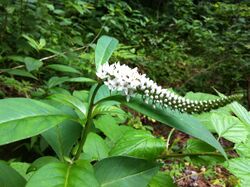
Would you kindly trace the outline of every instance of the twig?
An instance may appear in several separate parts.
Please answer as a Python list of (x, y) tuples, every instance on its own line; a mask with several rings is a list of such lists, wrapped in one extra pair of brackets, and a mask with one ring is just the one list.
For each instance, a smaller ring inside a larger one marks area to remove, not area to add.
[[(91, 45), (95, 42), (101, 33), (103, 29), (103, 25), (100, 30), (93, 40), (88, 44), (84, 46), (77, 48), (73, 49), (73, 51), (79, 51), (83, 49), (85, 49), (84, 52), (86, 52), (86, 51), (89, 47)], [(53, 58), (54, 58), (61, 55), (61, 54), (55, 54), (50, 56), (49, 56), (41, 58), (41, 59), (38, 60), (43, 61)], [(62, 54), (66, 54), (70, 52), (68, 51), (64, 52)]]
[(200, 70), (200, 71), (196, 73), (185, 81), (185, 82), (180, 85), (180, 88), (187, 84), (187, 83), (199, 75), (200, 75), (206, 72), (211, 69), (215, 66), (219, 64), (220, 62), (224, 60), (225, 59), (220, 59), (222, 60), (219, 60), (208, 67), (208, 68)]
[(205, 171), (200, 171), (202, 172), (194, 173), (190, 174), (182, 177), (175, 181), (176, 182), (178, 182), (182, 180), (193, 176), (197, 176), (201, 175), (205, 173)]

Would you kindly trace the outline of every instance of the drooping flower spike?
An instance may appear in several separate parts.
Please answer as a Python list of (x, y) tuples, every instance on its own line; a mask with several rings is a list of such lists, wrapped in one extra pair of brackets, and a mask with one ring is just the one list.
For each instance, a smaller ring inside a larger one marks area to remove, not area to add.
[(238, 99), (237, 95), (211, 100), (202, 100), (204, 101), (191, 100), (178, 95), (168, 90), (163, 88), (153, 81), (148, 78), (145, 74), (140, 74), (136, 68), (133, 69), (128, 66), (124, 64), (122, 66), (119, 62), (110, 65), (107, 63), (103, 64), (98, 70), (96, 74), (104, 83), (112, 91), (120, 91), (126, 95), (128, 101), (130, 97), (133, 97), (137, 93), (142, 95), (147, 104), (150, 100), (155, 108), (156, 103), (164, 107), (168, 107), (175, 110), (179, 110), (180, 112), (195, 113), (199, 113), (209, 111), (226, 105)]

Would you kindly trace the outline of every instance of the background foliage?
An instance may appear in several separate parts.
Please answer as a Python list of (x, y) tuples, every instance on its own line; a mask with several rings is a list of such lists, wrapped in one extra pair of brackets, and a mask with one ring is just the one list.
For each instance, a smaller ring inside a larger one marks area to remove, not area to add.
[[(99, 101), (109, 96), (110, 92), (104, 87), (100, 87), (92, 104), (97, 104), (92, 108), (90, 99), (95, 89), (95, 68), (104, 63), (111, 56), (110, 62), (119, 61), (132, 67), (135, 66), (164, 87), (172, 88), (188, 98), (197, 100), (217, 99), (218, 96), (196, 92), (214, 92), (213, 88), (227, 95), (239, 92), (245, 92), (250, 71), (249, 56), (249, 27), (250, 7), (247, 1), (226, 0), (222, 1), (171, 0), (167, 1), (159, 0), (152, 1), (148, 0), (72, 0), (0, 0), (0, 98), (5, 98), (0, 101), (0, 159), (9, 162), (0, 161), (0, 186), (5, 184), (24, 186), (28, 180), (27, 186), (36, 186), (38, 181), (44, 181), (43, 186), (55, 184), (47, 175), (49, 171), (59, 176), (61, 184), (72, 185), (104, 185), (108, 184), (146, 186), (175, 186), (172, 181), (181, 186), (207, 181), (211, 184), (223, 186), (249, 186), (249, 169), (245, 167), (250, 165), (249, 147), (250, 119), (248, 110), (236, 103), (207, 113), (190, 116), (160, 109), (154, 109), (135, 98), (129, 103), (119, 100), (109, 102)], [(83, 146), (84, 153), (78, 152), (79, 147), (80, 132), (86, 129), (86, 119), (94, 126), (85, 138), (86, 142)], [(110, 163), (120, 168), (120, 172), (128, 178), (125, 183), (117, 174), (115, 167), (111, 168)], [(105, 36), (100, 45), (96, 46), (97, 40), (103, 35), (113, 36), (119, 40)], [(172, 127), (157, 127), (155, 120)], [(229, 160), (225, 161), (221, 153), (228, 156)], [(10, 178), (4, 176), (15, 176), (12, 184)], [(192, 136), (182, 135), (177, 129)], [(134, 168), (134, 163), (141, 163), (139, 167)], [(160, 159), (161, 164), (150, 161)], [(102, 175), (109, 169), (110, 175)], [(117, 103), (123, 104), (126, 108), (121, 108)], [(203, 165), (209, 165), (204, 171)], [(79, 172), (82, 178), (76, 178)], [(25, 98), (8, 98), (10, 97), (27, 97)], [(217, 168), (224, 171), (213, 171)], [(112, 53), (118, 44), (118, 49)], [(217, 142), (211, 133), (215, 134)], [(223, 170), (228, 169), (231, 173)], [(216, 152), (215, 148), (221, 152)]]
[[(45, 83), (40, 80), (48, 81), (53, 76), (68, 76), (73, 77), (77, 74), (81, 74), (93, 76), (93, 41), (99, 34), (106, 34), (118, 38), (120, 42), (119, 48), (112, 60), (118, 60), (139, 67), (155, 80), (166, 87), (173, 87), (182, 93), (188, 90), (195, 91), (213, 92), (212, 86), (227, 94), (238, 92), (246, 88), (246, 81), (249, 74), (249, 21), (250, 11), (247, 2), (225, 1), (185, 1), (181, 0), (173, 1), (122, 1), (106, 0), (98, 1), (90, 0), (86, 1), (74, 0), (53, 1), (47, 0), (22, 0), (12, 1), (4, 0), (0, 2), (1, 15), (0, 20), (1, 26), (0, 39), (1, 87), (2, 95), (11, 94), (7, 90), (15, 90), (17, 94), (26, 95), (42, 87)], [(43, 58), (56, 54), (56, 58)], [(70, 68), (61, 65), (71, 66)]]

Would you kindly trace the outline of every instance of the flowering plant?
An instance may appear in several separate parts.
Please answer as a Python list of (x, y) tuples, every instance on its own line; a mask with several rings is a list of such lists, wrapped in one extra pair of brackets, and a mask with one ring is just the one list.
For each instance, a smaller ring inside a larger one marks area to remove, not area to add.
[[(233, 96), (216, 99), (200, 101), (188, 99), (158, 85), (144, 74), (140, 73), (137, 68), (133, 69), (124, 64), (116, 63), (112, 64), (106, 63), (119, 42), (115, 39), (104, 35), (98, 40), (95, 52), (95, 58), (97, 81), (81, 77), (72, 81), (85, 81), (94, 84), (89, 91), (74, 91), (72, 95), (68, 93), (59, 93), (51, 95), (45, 100), (40, 100), (25, 98), (10, 98), (0, 100), (0, 145), (3, 145), (39, 135), (54, 151), (56, 155), (40, 157), (31, 164), (24, 165), (28, 170), (21, 174), (4, 162), (0, 162), (0, 186), (12, 186), (29, 187), (68, 186), (96, 187), (105, 186), (109, 187), (120, 186), (133, 186), (144, 187), (153, 185), (157, 180), (159, 168), (158, 159), (174, 156), (180, 156), (180, 154), (170, 154), (169, 148), (170, 132), (167, 141), (156, 137), (146, 130), (138, 130), (131, 127), (119, 125), (126, 119), (127, 113), (120, 108), (120, 104), (127, 107), (173, 128), (181, 131), (208, 144), (217, 150), (206, 154), (227, 158), (227, 154), (220, 144), (208, 130), (195, 118), (189, 114), (205, 112), (225, 105), (233, 101), (238, 96)], [(26, 176), (32, 171), (32, 176)], [(11, 181), (8, 176), (12, 176)]]

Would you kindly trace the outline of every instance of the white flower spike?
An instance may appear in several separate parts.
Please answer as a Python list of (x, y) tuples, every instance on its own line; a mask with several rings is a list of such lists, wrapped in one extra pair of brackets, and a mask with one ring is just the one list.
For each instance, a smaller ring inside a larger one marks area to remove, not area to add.
[(151, 98), (152, 104), (155, 109), (157, 103), (164, 107), (169, 107), (174, 110), (176, 109), (182, 112), (193, 113), (199, 113), (207, 111), (218, 108), (230, 103), (238, 98), (238, 96), (231, 96), (214, 100), (196, 101), (184, 98), (170, 91), (159, 86), (153, 81), (148, 78), (145, 74), (140, 74), (136, 68), (131, 68), (125, 64), (121, 65), (119, 62), (110, 65), (107, 63), (103, 64), (98, 70), (96, 74), (104, 83), (112, 91), (121, 91), (126, 95), (127, 101), (137, 93), (141, 94), (145, 99), (145, 103), (148, 103), (148, 99)]

